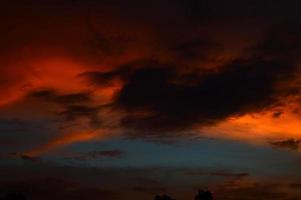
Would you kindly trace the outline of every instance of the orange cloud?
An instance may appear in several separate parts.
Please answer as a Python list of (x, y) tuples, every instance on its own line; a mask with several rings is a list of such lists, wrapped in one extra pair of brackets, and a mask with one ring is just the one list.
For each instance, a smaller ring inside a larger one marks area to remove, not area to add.
[[(41, 88), (52, 88), (67, 92), (78, 91), (86, 89), (85, 85), (82, 81), (78, 79), (77, 75), (83, 71), (83, 67), (73, 61), (69, 59), (63, 58), (49, 58), (47, 59), (30, 61), (26, 60), (22, 63), (12, 63), (11, 66), (13, 67), (1, 70), (3, 75), (1, 75), (1, 79), (3, 79), (3, 88), (5, 92), (0, 95), (0, 106), (4, 106), (15, 102), (22, 99), (29, 91), (34, 90)], [(27, 68), (25, 70), (24, 64)]]
[(296, 138), (297, 139), (301, 138), (301, 119), (299, 115), (291, 111), (288, 110), (283, 113), (279, 114), (279, 116), (272, 111), (268, 111), (260, 113), (252, 114), (248, 114), (238, 117), (233, 117), (226, 120), (220, 123), (215, 126), (208, 127), (204, 127), (200, 128), (201, 133), (207, 135), (211, 137), (222, 138), (234, 140), (238, 140), (248, 142), (254, 144), (266, 144), (270, 141), (276, 141), (286, 139)]
[(35, 157), (47, 153), (52, 150), (74, 143), (83, 142), (92, 140), (97, 139), (103, 139), (106, 137), (106, 133), (101, 131), (84, 131), (82, 132), (78, 132), (61, 135), (60, 136), (41, 146), (25, 153), (27, 155)]

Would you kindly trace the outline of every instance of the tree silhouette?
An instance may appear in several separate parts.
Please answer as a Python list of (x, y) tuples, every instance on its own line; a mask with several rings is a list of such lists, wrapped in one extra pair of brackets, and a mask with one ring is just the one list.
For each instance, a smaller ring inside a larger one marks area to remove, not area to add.
[(171, 197), (167, 195), (163, 194), (164, 195), (156, 195), (154, 199), (155, 200), (176, 200)]
[[(210, 191), (200, 190), (199, 188), (197, 195), (195, 196), (195, 200), (213, 200), (213, 196), (211, 192)], [(155, 200), (176, 200), (171, 197), (167, 195), (163, 194), (164, 195), (156, 195), (154, 199)]]
[(25, 196), (21, 193), (11, 193), (7, 194), (3, 199), (0, 198), (0, 200), (22, 200), (26, 200)]
[(213, 197), (211, 192), (210, 191), (198, 190), (198, 194), (195, 196), (195, 200), (213, 200)]

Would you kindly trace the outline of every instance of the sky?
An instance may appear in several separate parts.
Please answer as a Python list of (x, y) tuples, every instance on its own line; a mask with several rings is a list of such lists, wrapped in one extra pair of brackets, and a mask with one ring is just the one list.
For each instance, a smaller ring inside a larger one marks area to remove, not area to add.
[(11, 192), (21, 192), (30, 200), (55, 200), (83, 199), (124, 200), (153, 199), (156, 194), (167, 194), (179, 200), (193, 199), (198, 189), (210, 190), (216, 200), (261, 200), (265, 199), (286, 200), (301, 200), (301, 65), (300, 55), (301, 51), (301, 2), (297, 0), (144, 0), (9, 0), (2, 0), (0, 6), (0, 199)]

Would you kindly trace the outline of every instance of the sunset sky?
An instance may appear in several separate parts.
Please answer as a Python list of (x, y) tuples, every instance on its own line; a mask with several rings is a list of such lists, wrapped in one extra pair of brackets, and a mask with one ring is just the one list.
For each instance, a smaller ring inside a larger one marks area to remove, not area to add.
[(0, 198), (11, 192), (21, 192), (30, 200), (142, 200), (152, 200), (156, 194), (168, 194), (179, 200), (192, 200), (198, 188), (211, 190), (216, 200), (301, 200), (301, 124), (301, 1), (297, 0), (68, 0), (2, 0), (0, 4), (0, 170)]

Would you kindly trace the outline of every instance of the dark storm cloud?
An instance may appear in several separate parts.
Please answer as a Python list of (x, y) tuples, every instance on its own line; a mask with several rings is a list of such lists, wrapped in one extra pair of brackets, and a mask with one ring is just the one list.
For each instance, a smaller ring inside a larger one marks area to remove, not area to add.
[[(117, 96), (115, 106), (128, 111), (128, 115), (123, 119), (123, 126), (141, 129), (145, 128), (151, 130), (163, 130), (182, 129), (198, 124), (206, 125), (215, 123), (230, 116), (243, 114), (258, 111), (274, 105), (276, 101), (274, 84), (289, 77), (294, 70), (294, 67), (287, 63), (266, 60), (259, 58), (244, 60), (238, 60), (224, 66), (219, 72), (207, 74), (194, 80), (189, 77), (189, 80), (194, 84), (188, 84), (174, 83), (173, 80), (180, 80), (186, 77), (179, 77), (176, 71), (176, 67), (170, 68), (158, 63), (154, 65), (146, 63), (142, 63), (142, 67), (134, 72), (128, 81)], [(138, 111), (150, 113), (147, 115), (134, 114)]]
[(284, 140), (272, 142), (269, 143), (273, 146), (271, 147), (282, 149), (286, 149), (295, 150), (299, 149), (299, 148), (301, 144), (301, 140), (299, 139), (286, 139), (288, 140)]
[[(279, 104), (279, 99), (300, 92), (298, 87), (283, 91), (277, 87), (287, 80), (293, 80), (300, 49), (300, 23), (291, 24), (300, 20), (300, 1), (246, 0), (153, 0), (149, 1), (133, 0), (85, 0), (37, 0), (9, 1), (5, 0), (0, 3), (0, 19), (2, 33), (0, 39), (0, 84), (3, 88), (1, 99), (10, 99), (6, 87), (13, 94), (18, 93), (20, 85), (32, 89), (52, 87), (56, 90), (45, 90), (33, 92), (29, 97), (47, 104), (32, 106), (48, 114), (48, 104), (61, 110), (55, 115), (57, 123), (66, 125), (66, 130), (59, 129), (58, 124), (51, 121), (38, 122), (31, 118), (31, 107), (27, 108), (25, 102), (26, 112), (31, 123), (0, 121), (0, 151), (11, 143), (14, 149), (5, 152), (26, 152), (49, 141), (41, 152), (51, 151), (53, 144), (65, 145), (78, 142), (77, 137), (88, 135), (92, 141), (99, 138), (97, 132), (85, 131), (86, 125), (96, 129), (110, 121), (120, 117), (122, 127), (117, 127), (121, 134), (134, 130), (133, 136), (144, 137), (149, 133), (161, 136), (163, 132), (172, 135), (182, 134), (179, 130), (185, 130), (184, 138), (196, 126), (214, 125), (228, 118), (265, 110)], [(22, 153), (16, 153), (11, 155), (18, 162), (24, 160), (20, 166), (9, 159), (2, 161), (0, 167), (1, 180), (10, 180), (0, 185), (0, 199), (3, 193), (16, 190), (23, 192), (31, 200), (115, 199), (119, 192), (126, 189), (147, 194), (165, 191), (169, 185), (180, 184), (180, 194), (182, 187), (190, 187), (194, 177), (185, 176), (186, 181), (180, 180), (184, 172), (174, 169), (115, 169), (89, 168), (89, 163), (97, 165), (97, 159), (109, 160), (124, 156), (123, 152), (117, 149), (105, 151), (96, 151), (72, 155), (70, 159), (84, 160), (85, 167), (67, 167), (64, 159), (64, 167), (54, 166), (57, 162), (49, 163), (39, 162), (38, 158)], [(259, 199), (292, 200), (294, 196), (280, 190), (281, 183), (271, 184), (258, 183), (251, 184), (247, 181), (241, 185), (229, 183), (214, 191), (224, 200), (248, 200)], [(93, 94), (86, 92), (63, 94), (56, 92), (75, 87), (79, 84), (67, 79), (73, 72), (73, 63), (75, 72), (89, 79), (89, 85), (83, 83), (72, 91), (80, 91), (84, 87), (97, 91), (116, 82), (121, 89), (106, 107), (109, 112), (102, 112), (102, 108), (93, 101)], [(198, 179), (198, 184), (203, 181), (203, 174), (213, 177), (241, 180), (248, 179), (248, 173), (241, 173), (209, 170), (204, 172), (199, 171), (189, 172)], [(289, 26), (276, 26), (261, 43), (244, 51), (239, 49), (259, 41), (257, 32), (264, 23), (275, 25), (285, 23)], [(85, 182), (94, 182), (98, 184), (84, 185), (71, 181), (42, 179), (20, 182), (16, 180), (45, 176), (58, 177)], [(274, 146), (281, 148), (298, 149), (300, 141), (296, 139), (274, 142)], [(37, 62), (41, 60), (51, 65), (52, 59), (57, 57), (68, 60), (65, 67), (64, 63), (56, 65), (54, 74), (50, 73), (51, 69)], [(132, 181), (133, 177), (153, 178), (155, 182), (141, 181)], [(136, 157), (130, 165), (139, 166), (144, 161)], [(163, 143), (173, 141), (155, 137)], [(164, 164), (172, 157), (157, 162)], [(132, 161), (130, 156), (120, 163)], [(206, 66), (212, 57), (215, 63)], [(119, 199), (131, 198), (123, 194)], [(21, 102), (24, 93), (16, 100)], [(139, 156), (143, 156), (146, 151), (141, 151)], [(8, 112), (13, 114), (14, 106)], [(264, 169), (259, 167), (261, 172), (266, 173)], [(274, 117), (283, 117), (280, 113)], [(233, 60), (223, 59), (229, 57)]]
[[(40, 47), (46, 45), (45, 49), (52, 47), (64, 47), (63, 54), (76, 55), (75, 59), (85, 63), (87, 57), (101, 59), (103, 55), (111, 57), (106, 61), (114, 70), (105, 73), (97, 71), (97, 67), (93, 68), (91, 72), (83, 72), (82, 76), (88, 77), (90, 82), (98, 86), (105, 86), (115, 79), (121, 79), (125, 83), (113, 103), (113, 107), (126, 112), (121, 122), (124, 127), (135, 129), (137, 133), (146, 130), (158, 132), (189, 129), (196, 125), (211, 125), (230, 117), (263, 110), (277, 104), (277, 92), (274, 86), (281, 81), (288, 79), (295, 69), (294, 60), (301, 44), (298, 38), (299, 30), (287, 26), (276, 27), (273, 33), (268, 35), (262, 43), (251, 49), (252, 56), (244, 55), (239, 58), (227, 63), (220, 63), (220, 69), (208, 71), (203, 70), (203, 66), (197, 66), (192, 73), (181, 74), (177, 72), (187, 66), (179, 64), (185, 60), (194, 60), (201, 61), (205, 60), (217, 51), (223, 50), (227, 53), (227, 48), (213, 39), (223, 38), (224, 28), (231, 29), (230, 22), (224, 23), (224, 16), (249, 16), (252, 12), (255, 16), (271, 17), (277, 19), (279, 15), (278, 9), (282, 8), (281, 17), (289, 19), (294, 15), (286, 10), (297, 7), (292, 3), (271, 3), (267, 1), (248, 1), (243, 3), (237, 0), (226, 1), (208, 0), (168, 1), (152, 1), (142, 2), (137, 0), (125, 1), (115, 1), (90, 1), (86, 2), (74, 1), (70, 3), (57, 1), (35, 2), (24, 7), (20, 6), (18, 14), (15, 20), (18, 24), (26, 24), (16, 28), (15, 34), (7, 34), (6, 42), (13, 36), (20, 42), (13, 40), (15, 45), (6, 45), (18, 49), (26, 45)], [(99, 127), (102, 121), (99, 116), (100, 107), (91, 104), (89, 93), (82, 93), (61, 95), (53, 91), (37, 91), (32, 95), (46, 101), (53, 102), (63, 106), (64, 110), (59, 114), (64, 121), (70, 122), (80, 118), (88, 118), (92, 127)], [(125, 63), (134, 60), (114, 57), (125, 52), (130, 52), (135, 48), (149, 45), (152, 51), (143, 52), (134, 59), (147, 59), (142, 62), (130, 63), (128, 68), (124, 66), (115, 68), (114, 62)], [(140, 44), (136, 46), (126, 39), (129, 32), (132, 37), (141, 36), (135, 42)], [(233, 33), (233, 39), (246, 30), (239, 32), (240, 28), (236, 27), (226, 34)], [(171, 59), (162, 59), (166, 54), (177, 55)], [(148, 35), (141, 30), (145, 29), (154, 31)], [(16, 32), (26, 33), (17, 38)], [(259, 39), (247, 38), (254, 43)], [(236, 17), (236, 22), (242, 23), (240, 18)], [(29, 16), (26, 8), (33, 12)], [(204, 22), (196, 26), (195, 21)], [(162, 60), (169, 60), (167, 66)], [(212, 38), (202, 37), (209, 34)], [(49, 25), (41, 22), (50, 21)], [(260, 18), (257, 24), (263, 23)], [(149, 63), (148, 58), (155, 60)], [(219, 20), (211, 23), (211, 19)], [(53, 34), (60, 37), (54, 39)], [(282, 22), (276, 20), (275, 24)], [(120, 24), (116, 22), (122, 19)], [(110, 24), (114, 28), (108, 28)], [(25, 30), (31, 30), (28, 34)], [(33, 37), (36, 33), (39, 37)]]
[[(109, 85), (114, 79), (120, 79), (124, 84), (112, 103), (114, 109), (126, 111), (126, 115), (122, 118), (121, 123), (126, 128), (141, 130), (155, 131), (158, 135), (160, 131), (183, 130), (188, 129), (196, 125), (211, 125), (233, 116), (237, 116), (252, 112), (257, 112), (278, 105), (278, 98), (299, 93), (299, 88), (291, 88), (285, 91), (278, 91), (276, 84), (292, 79), (297, 71), (296, 60), (300, 53), (301, 42), (299, 38), (300, 30), (296, 24), (274, 26), (258, 45), (252, 46), (244, 55), (227, 63), (221, 64), (217, 70), (207, 70), (196, 68), (190, 73), (182, 74), (178, 72), (184, 68), (179, 64), (184, 59), (190, 59), (205, 60), (215, 49), (221, 49), (221, 45), (208, 39), (183, 40), (175, 42), (170, 50), (178, 56), (172, 62), (167, 64), (155, 58), (132, 62), (121, 65), (108, 72), (90, 71), (78, 75), (88, 79), (89, 83), (101, 87)], [(65, 120), (70, 121), (80, 117), (88, 117), (92, 126), (98, 126), (102, 123), (98, 115), (99, 107), (84, 105), (71, 105), (77, 103), (89, 103), (89, 93), (83, 93), (61, 96), (45, 91), (34, 95), (42, 96), (58, 103), (67, 105), (61, 115)]]
[[(93, 84), (103, 86), (115, 79), (120, 79), (125, 83), (113, 102), (113, 107), (127, 112), (121, 122), (123, 126), (137, 130), (159, 131), (183, 130), (198, 125), (209, 125), (214, 124), (231, 116), (237, 116), (252, 112), (257, 112), (279, 105), (279, 97), (297, 94), (300, 88), (290, 88), (285, 91), (280, 91), (276, 85), (295, 78), (295, 74), (298, 70), (296, 62), (300, 51), (301, 43), (297, 36), (301, 30), (288, 25), (284, 26), (280, 25), (268, 32), (261, 42), (248, 49), (245, 55), (220, 66), (215, 70), (205, 70), (201, 68), (194, 69), (187, 73), (181, 73), (182, 66), (178, 65), (176, 60), (172, 63), (163, 63), (154, 59), (138, 61), (123, 65), (109, 72), (87, 72), (83, 74)], [(213, 48), (217, 44), (208, 43), (199, 40), (190, 43), (178, 44), (174, 51), (189, 57), (201, 51), (206, 52), (206, 49)], [(280, 54), (282, 49), (284, 53)]]

